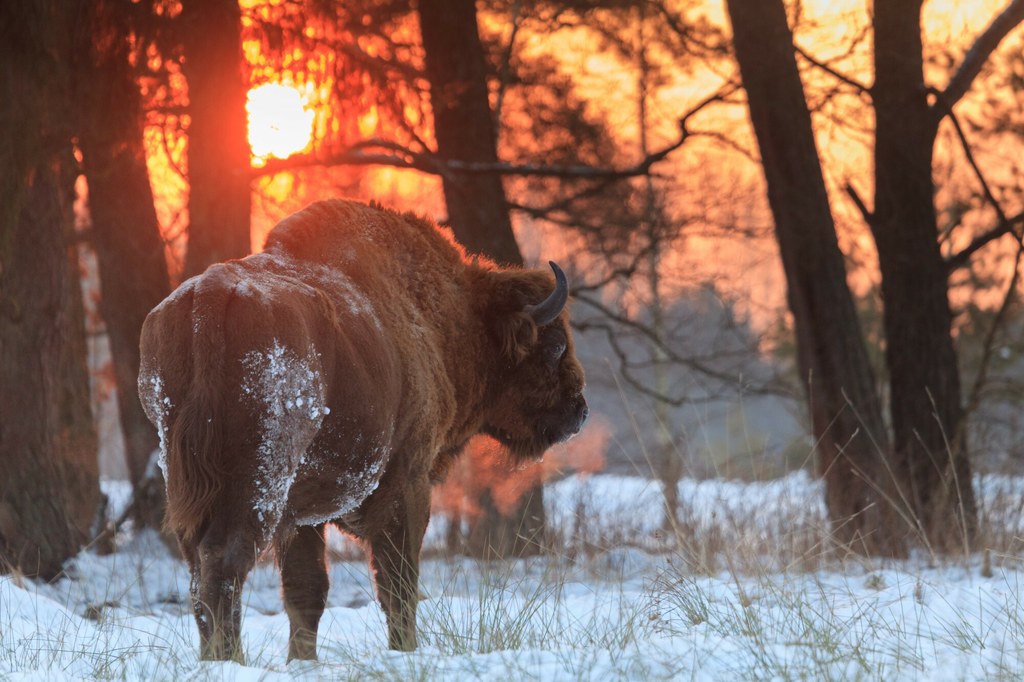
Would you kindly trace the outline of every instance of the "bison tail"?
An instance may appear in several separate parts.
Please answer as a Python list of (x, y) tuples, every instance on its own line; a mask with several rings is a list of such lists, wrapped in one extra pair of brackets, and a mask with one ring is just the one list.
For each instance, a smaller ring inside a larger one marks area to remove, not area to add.
[(187, 543), (195, 539), (209, 519), (214, 502), (223, 489), (227, 473), (224, 469), (222, 405), (224, 400), (225, 340), (224, 327), (228, 300), (232, 287), (217, 286), (220, 279), (212, 268), (199, 281), (194, 291), (192, 314), (191, 363), (192, 374), (186, 396), (170, 428), (167, 456), (167, 510), (164, 525)]

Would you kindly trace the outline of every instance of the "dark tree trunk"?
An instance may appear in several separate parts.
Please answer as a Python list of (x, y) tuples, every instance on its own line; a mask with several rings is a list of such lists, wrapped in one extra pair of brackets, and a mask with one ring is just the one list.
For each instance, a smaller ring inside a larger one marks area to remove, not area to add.
[(875, 209), (871, 225), (877, 246), (882, 277), (887, 366), (890, 375), (895, 473), (924, 536), (935, 549), (956, 550), (972, 540), (977, 520), (963, 425), (960, 379), (952, 338), (947, 273), (937, 240), (937, 220), (933, 201), (932, 156), (938, 121), (928, 104), (923, 75), (920, 11), (923, 0), (877, 0), (874, 5), (874, 48), (876, 80), (872, 92), (876, 115), (875, 166)]
[(245, 256), (250, 250), (250, 157), (247, 136), (246, 100), (247, 86), (242, 73), (241, 18), (238, 0), (184, 0), (180, 19), (184, 56), (183, 70), (188, 88), (190, 123), (188, 128), (189, 234), (185, 270), (185, 276), (197, 275), (212, 263)]
[[(490, 162), (497, 161), (495, 126), (488, 97), (485, 55), (479, 36), (474, 0), (422, 0), (418, 5), (439, 157), (443, 159)], [(513, 233), (501, 177), (495, 174), (451, 174), (443, 179), (449, 221), (457, 239), (472, 253), (481, 253), (503, 263), (521, 266), (522, 258)]]
[(820, 468), (826, 483), (826, 501), (837, 541), (859, 552), (898, 554), (904, 551), (898, 513), (879, 492), (892, 490), (883, 462), (889, 450), (877, 387), (846, 278), (844, 262), (838, 244), (808, 110), (794, 55), (792, 38), (782, 0), (727, 0), (726, 5), (733, 25), (735, 53), (748, 97), (752, 123), (759, 145), (778, 242), (787, 281), (788, 303), (794, 317), (799, 370), (807, 393)]
[[(488, 98), (485, 56), (479, 35), (474, 0), (420, 0), (419, 13), (439, 157), (469, 161), (497, 161), (495, 126)], [(471, 252), (484, 254), (502, 263), (521, 266), (522, 258), (513, 233), (501, 177), (489, 174), (451, 174), (444, 177), (443, 182), (449, 221), (457, 239)], [(538, 485), (524, 495), (517, 510), (507, 517), (499, 514), (490, 496), (485, 494), (478, 502), (485, 513), (470, 531), (468, 552), (477, 556), (522, 556), (541, 552), (545, 523), (542, 485)]]
[(0, 5), (0, 123), (6, 137), (0, 145), (0, 470), (0, 570), (14, 570), (51, 579), (90, 536), (99, 501), (97, 446), (90, 410), (82, 302), (76, 253), (71, 235), (74, 168), (69, 120), (72, 103), (68, 95), (73, 18), (62, 2), (40, 0), (29, 5)]
[[(543, 487), (539, 484), (536, 489), (527, 491), (512, 515), (503, 515), (497, 506), (490, 488), (484, 487), (477, 501), (481, 514), (471, 521), (466, 542), (468, 553), (472, 556), (485, 559), (498, 559), (512, 557), (534, 556), (542, 552), (545, 546), (544, 529)], [(536, 490), (542, 491), (537, 495)]]
[(166, 260), (146, 164), (140, 96), (129, 62), (128, 23), (115, 7), (98, 2), (88, 45), (83, 46), (83, 53), (92, 56), (81, 74), (81, 81), (90, 84), (80, 92), (85, 117), (80, 138), (89, 190), (89, 204), (92, 220), (92, 241), (97, 254), (102, 292), (100, 304), (110, 343), (121, 425), (125, 441), (127, 465), (136, 498), (135, 519), (155, 529), (162, 524), (163, 485), (158, 468), (149, 466), (152, 453), (158, 446), (158, 436), (143, 411), (138, 397), (139, 335), (145, 317), (170, 291)]

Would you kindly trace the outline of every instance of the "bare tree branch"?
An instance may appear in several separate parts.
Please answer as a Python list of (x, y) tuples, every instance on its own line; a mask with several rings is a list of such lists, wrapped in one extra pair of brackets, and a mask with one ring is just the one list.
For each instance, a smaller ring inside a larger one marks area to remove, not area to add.
[[(712, 368), (698, 358), (683, 356), (678, 353), (648, 327), (641, 323), (618, 313), (600, 301), (589, 296), (575, 294), (575, 300), (593, 308), (605, 318), (621, 326), (637, 332), (665, 354), (667, 360), (691, 370), (701, 375), (729, 385), (734, 385), (742, 381), (740, 376), (717, 370)], [(744, 391), (750, 394), (761, 395), (788, 396), (792, 394), (781, 380), (776, 388), (770, 385), (759, 386), (753, 385), (743, 385)], [(605, 326), (597, 323), (582, 321), (573, 322), (576, 328), (582, 330), (589, 328), (605, 328)], [(670, 404), (682, 404), (668, 396), (664, 396)]]
[(582, 164), (513, 164), (505, 162), (482, 162), (440, 158), (432, 153), (415, 151), (396, 142), (384, 140), (367, 140), (337, 151), (322, 151), (293, 156), (283, 159), (270, 159), (263, 166), (252, 169), (252, 176), (256, 177), (313, 166), (378, 165), (418, 170), (425, 173), (442, 176), (455, 173), (493, 174), (516, 176), (551, 177), (615, 181), (649, 174), (654, 165), (664, 160), (683, 145), (691, 135), (688, 126), (690, 119), (710, 105), (724, 100), (737, 89), (734, 84), (726, 84), (715, 93), (702, 100), (678, 120), (679, 136), (675, 141), (648, 155), (634, 165), (619, 169), (598, 167)]
[(950, 272), (966, 265), (974, 254), (989, 243), (1009, 233), (1013, 233), (1015, 228), (1019, 225), (1024, 225), (1024, 211), (999, 223), (990, 229), (974, 238), (971, 243), (959, 252), (946, 259), (946, 267)]
[(613, 184), (616, 180), (605, 180), (592, 183), (579, 191), (541, 207), (533, 207), (517, 204), (510, 204), (510, 208), (527, 214), (535, 218), (540, 218), (553, 221), (552, 214), (568, 211), (574, 202), (592, 197), (599, 194)]
[(979, 365), (978, 373), (973, 384), (965, 410), (965, 418), (976, 410), (981, 401), (981, 394), (986, 382), (994, 351), (995, 339), (999, 329), (1004, 325), (1011, 304), (1015, 299), (1015, 295), (1021, 274), (1020, 269), (1021, 262), (1024, 255), (1024, 235), (1017, 235), (1017, 248), (1014, 260), (1013, 272), (1002, 302), (986, 334), (982, 348), (982, 355)]
[(651, 388), (648, 383), (634, 376), (633, 371), (635, 365), (631, 361), (628, 353), (620, 344), (618, 335), (611, 325), (603, 324), (591, 326), (603, 331), (610, 347), (618, 360), (618, 369), (620, 375), (628, 385), (639, 393), (656, 401), (674, 407), (680, 407), (687, 405), (699, 404), (703, 405), (715, 400), (717, 396), (710, 393), (692, 397), (685, 395), (670, 395)]
[(511, 63), (518, 34), (522, 26), (522, 5), (521, 0), (515, 0), (511, 13), (511, 31), (508, 43), (504, 50), (498, 73), (498, 85), (493, 116), (497, 135), (500, 131), (500, 122), (509, 81)]
[(813, 66), (827, 73), (836, 79), (852, 87), (860, 94), (871, 96), (871, 88), (850, 76), (844, 74), (828, 64), (819, 60), (811, 55), (805, 50), (794, 43), (794, 48), (797, 54)]
[[(380, 141), (376, 143), (363, 143), (343, 150), (291, 156), (285, 159), (270, 159), (264, 166), (251, 170), (254, 177), (314, 166), (376, 165), (412, 169), (435, 175), (443, 175), (461, 173), (608, 180), (617, 180), (649, 174), (652, 166), (662, 161), (671, 153), (681, 147), (690, 134), (681, 125), (681, 135), (676, 141), (649, 155), (634, 165), (619, 169), (597, 167), (583, 164), (515, 164), (504, 162), (468, 161), (452, 159), (443, 159), (431, 153), (417, 152), (397, 144)], [(381, 148), (384, 152), (364, 151), (375, 147)]]
[(949, 111), (949, 118), (960, 141), (966, 158), (981, 186), (986, 199), (992, 206), (996, 212), (999, 223), (1005, 223), (1007, 219), (1006, 215), (993, 193), (990, 186), (980, 168), (973, 153), (964, 131), (955, 112)]
[(425, 74), (414, 66), (395, 59), (387, 59), (377, 56), (372, 56), (361, 49), (355, 42), (345, 41), (327, 41), (323, 43), (335, 51), (342, 53), (359, 63), (384, 75), (393, 74), (406, 78), (411, 82), (425, 79)]
[(851, 182), (847, 182), (844, 187), (844, 190), (853, 202), (869, 227), (873, 226), (874, 220), (874, 215), (869, 209)]
[(653, 248), (651, 244), (647, 244), (633, 254), (628, 264), (621, 267), (611, 268), (604, 276), (599, 279), (576, 285), (571, 289), (574, 297), (578, 296), (583, 292), (596, 291), (602, 289), (609, 284), (617, 280), (630, 278), (634, 276), (641, 263), (645, 261)]
[[(961, 144), (966, 158), (982, 188), (985, 197), (996, 213), (997, 223), (995, 227), (978, 236), (965, 248), (947, 259), (946, 264), (948, 270), (952, 271), (968, 264), (973, 254), (994, 240), (1008, 233), (1012, 232), (1017, 224), (1024, 222), (1024, 213), (1008, 218), (995, 196), (980, 167), (977, 162), (965, 133), (955, 113), (949, 109), (948, 115)], [(1019, 242), (1024, 237), (1024, 233), (1017, 236)], [(1014, 281), (1018, 276), (1015, 267)], [(1021, 253), (1018, 251), (1018, 261)], [(1004, 313), (1001, 307), (1000, 314)], [(1004, 302), (1004, 308), (1008, 303)]]
[(997, 15), (977, 39), (965, 55), (957, 72), (953, 75), (944, 91), (938, 94), (935, 103), (932, 108), (938, 120), (947, 115), (971, 87), (985, 63), (1006, 35), (1024, 20), (1024, 0), (1012, 0), (1001, 13)]

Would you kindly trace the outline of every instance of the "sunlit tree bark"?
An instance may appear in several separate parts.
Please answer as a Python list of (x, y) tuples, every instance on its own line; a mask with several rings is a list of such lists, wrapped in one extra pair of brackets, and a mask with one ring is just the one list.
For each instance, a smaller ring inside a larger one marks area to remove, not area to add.
[[(478, 30), (474, 0), (420, 0), (419, 14), (439, 157), (443, 159), (491, 162), (497, 161), (495, 126), (488, 99), (485, 58)], [(494, 174), (449, 173), (442, 177), (449, 220), (456, 237), (471, 252), (482, 253), (502, 263), (521, 265), (522, 258), (513, 233), (501, 177)], [(487, 493), (478, 502), (484, 513), (470, 532), (470, 553), (480, 556), (528, 555), (541, 551), (544, 527), (543, 488), (539, 484), (523, 496), (518, 509), (511, 515), (501, 515)]]
[(167, 265), (146, 164), (140, 95), (129, 61), (129, 26), (124, 7), (102, 1), (94, 5), (90, 31), (82, 33), (86, 40), (79, 53), (87, 56), (78, 74), (79, 82), (89, 84), (81, 89), (80, 99), (84, 115), (80, 133), (84, 169), (88, 180), (92, 243), (96, 251), (102, 290), (100, 308), (109, 338), (129, 476), (135, 492), (137, 520), (157, 529), (162, 522), (163, 480), (147, 481), (147, 472), (156, 480), (160, 472), (149, 461), (158, 444), (157, 434), (141, 408), (137, 390), (140, 330), (147, 313), (170, 292)]
[(890, 505), (878, 491), (892, 491), (882, 460), (888, 455), (887, 436), (875, 381), (846, 276), (811, 125), (811, 121), (795, 59), (792, 37), (781, 0), (727, 0), (726, 4), (735, 35), (734, 49), (748, 98), (751, 119), (759, 147), (777, 239), (787, 281), (787, 299), (795, 324), (798, 366), (808, 400), (820, 471), (826, 481), (826, 500), (837, 541), (858, 551), (900, 553), (904, 547), (891, 523), (899, 515), (879, 513)]
[(241, 47), (241, 17), (239, 5), (236, 0), (184, 0), (179, 19), (184, 55), (182, 68), (187, 81), (190, 122), (188, 127), (189, 237), (185, 269), (186, 277), (201, 272), (211, 263), (244, 256), (250, 252), (250, 165), (245, 104), (248, 89), (242, 71), (244, 60)]
[(70, 54), (76, 15), (65, 2), (38, 0), (30, 3), (0, 4), (0, 125), (6, 133), (0, 145), (0, 473), (0, 569), (52, 578), (89, 537), (95, 518), (99, 498), (96, 436), (91, 419), (85, 355), (84, 320), (72, 226), (73, 183), (75, 168), (71, 144)]

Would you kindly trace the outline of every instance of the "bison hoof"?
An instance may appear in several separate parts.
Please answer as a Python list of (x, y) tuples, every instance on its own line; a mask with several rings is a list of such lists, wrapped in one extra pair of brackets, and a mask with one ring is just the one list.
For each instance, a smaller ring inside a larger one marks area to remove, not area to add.
[(411, 637), (402, 638), (396, 637), (389, 637), (389, 649), (397, 651), (410, 652), (417, 650), (417, 644), (415, 636)]
[(297, 646), (292, 646), (289, 651), (288, 658), (289, 662), (294, 660), (305, 661), (317, 661), (318, 659), (315, 647)]

